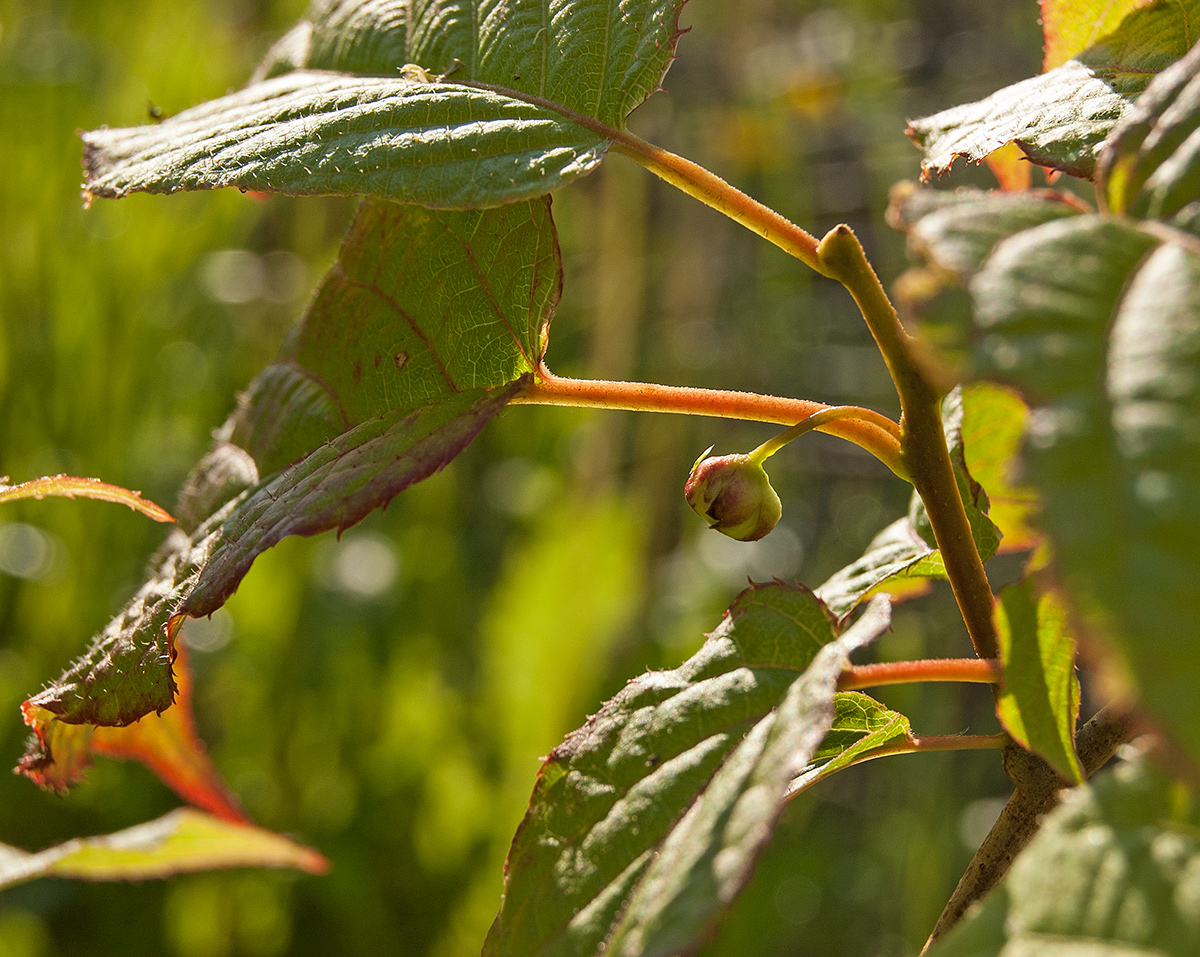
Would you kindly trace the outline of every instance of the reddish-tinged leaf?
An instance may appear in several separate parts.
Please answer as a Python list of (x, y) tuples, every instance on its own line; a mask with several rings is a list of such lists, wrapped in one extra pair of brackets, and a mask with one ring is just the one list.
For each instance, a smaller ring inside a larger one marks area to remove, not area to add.
[(1125, 16), (1134, 10), (1148, 5), (1152, 0), (1040, 0), (1041, 14), (1044, 36), (1044, 72), (1053, 69), (1092, 46), (1100, 39), (1116, 30)]
[(996, 177), (1001, 190), (1007, 192), (1017, 192), (1029, 189), (1032, 183), (1032, 165), (1015, 142), (1009, 142), (987, 156), (985, 162)]
[(959, 156), (977, 164), (1008, 142), (1015, 141), (1034, 164), (1088, 178), (1094, 173), (1096, 154), (1106, 137), (1157, 74), (1185, 55), (1194, 37), (1194, 24), (1200, 16), (1200, 0), (1177, 0), (1139, 8), (1121, 20), (1119, 27), (1052, 70), (1006, 87), (982, 100), (948, 109), (910, 124), (909, 135), (926, 154), (922, 164), (922, 179), (947, 172)]
[(157, 504), (141, 497), (141, 493), (107, 483), (95, 478), (74, 477), (60, 474), (55, 476), (46, 476), (13, 486), (6, 486), (7, 478), (0, 479), (0, 503), (29, 498), (40, 500), (47, 497), (88, 498), (122, 504), (159, 522), (173, 522), (174, 518)]
[[(95, 755), (137, 761), (147, 766), (184, 799), (226, 821), (248, 823), (249, 819), (217, 770), (196, 733), (192, 709), (192, 677), (186, 643), (173, 644), (176, 654), (173, 670), (177, 691), (175, 704), (160, 714), (151, 713), (125, 727), (98, 727), (87, 724), (69, 724), (54, 719), (53, 714), (26, 701), (22, 713), (34, 730), (29, 750), (17, 769), (45, 788), (63, 793), (81, 778)], [(170, 622), (169, 633), (173, 639), (182, 621), (181, 615)]]
[(439, 212), (375, 202), (364, 204), (339, 257), (279, 359), (258, 376), (222, 431), (217, 445), (195, 468), (179, 497), (180, 526), (163, 547), (151, 578), (73, 666), (26, 705), (26, 719), (39, 730), (38, 740), (21, 768), (51, 787), (66, 787), (74, 777), (60, 755), (76, 757), (79, 734), (53, 725), (125, 726), (153, 712), (163, 714), (175, 701), (169, 621), (177, 616), (203, 617), (221, 607), (259, 554), (288, 535), (310, 535), (351, 526), (409, 486), (445, 467), (529, 382), (545, 348), (546, 328), (559, 297), (561, 272), (549, 198), (481, 211)]
[(178, 809), (161, 818), (109, 835), (73, 840), (35, 854), (0, 844), (0, 888), (43, 877), (75, 878), (90, 881), (129, 881), (162, 878), (182, 873), (237, 867), (293, 868), (320, 875), (329, 871), (329, 863), (321, 854), (282, 835), (253, 826), (220, 819), (193, 809)]

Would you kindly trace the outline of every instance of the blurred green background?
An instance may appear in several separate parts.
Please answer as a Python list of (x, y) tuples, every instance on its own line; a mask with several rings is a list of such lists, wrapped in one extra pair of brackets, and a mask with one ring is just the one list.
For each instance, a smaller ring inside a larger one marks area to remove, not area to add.
[[(747, 451), (773, 430), (722, 421), (523, 407), (510, 409), (451, 467), (340, 538), (291, 539), (261, 558), (225, 610), (190, 627), (200, 729), (216, 762), (257, 822), (318, 847), (334, 864), (328, 877), (233, 871), (129, 886), (42, 881), (0, 893), (0, 953), (187, 957), (477, 953), (499, 901), (502, 862), (544, 754), (641, 669), (674, 667), (696, 648), (748, 577), (822, 582), (904, 509), (908, 490), (864, 452), (815, 434), (771, 460), (785, 521), (763, 542), (743, 546), (707, 532), (682, 502), (681, 484), (700, 450)], [(151, 106), (170, 114), (242, 84), (271, 41), (304, 12), (304, 0), (0, 1), (0, 473), (16, 481), (62, 471), (120, 482), (171, 507), (177, 487), (256, 370), (270, 359), (336, 251), (352, 202), (276, 197), (261, 203), (232, 191), (81, 204), (78, 129), (146, 123)], [(695, 0), (666, 89), (633, 116), (632, 130), (704, 164), (818, 234), (844, 220), (858, 230), (886, 282), (904, 268), (903, 242), (881, 223), (889, 185), (916, 174), (919, 156), (903, 135), (904, 119), (980, 96), (1041, 69), (1036, 4), (962, 0), (862, 0), (834, 5), (793, 0)], [(762, 241), (615, 156), (598, 173), (555, 197), (567, 283), (548, 357), (557, 372), (773, 392), (898, 410), (881, 362), (847, 296)], [(915, 955), (1007, 789), (993, 753), (893, 758), (841, 774), (794, 802), (748, 893), (706, 955)], [(135, 589), (163, 529), (122, 508), (91, 502), (43, 501), (7, 506), (0, 516), (0, 765), (15, 765), (26, 739), (17, 706), (67, 664)], [(35, 850), (74, 836), (108, 832), (164, 814), (179, 801), (142, 767), (101, 760), (68, 798), (44, 794), (19, 777), (0, 774), (0, 841)], [(945, 587), (897, 609), (895, 629), (871, 653), (881, 657), (969, 654), (969, 644)], [(925, 733), (995, 730), (986, 693), (905, 688), (883, 696)], [(953, 177), (987, 184), (986, 170)]]

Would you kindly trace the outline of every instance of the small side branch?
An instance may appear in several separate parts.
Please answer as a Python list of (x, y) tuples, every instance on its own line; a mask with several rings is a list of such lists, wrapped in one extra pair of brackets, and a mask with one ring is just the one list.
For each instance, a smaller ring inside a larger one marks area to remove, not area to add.
[(1001, 671), (998, 661), (973, 658), (959, 659), (936, 659), (879, 663), (859, 666), (852, 665), (843, 671), (838, 680), (838, 690), (851, 690), (889, 685), (924, 682), (955, 682), (997, 684), (1001, 679)]
[[(833, 407), (815, 401), (731, 391), (672, 386), (650, 383), (574, 379), (555, 375), (543, 366), (539, 371), (538, 378), (512, 401), (517, 403), (689, 414), (750, 420), (776, 424), (793, 425)], [(816, 430), (839, 436), (867, 450), (894, 470), (900, 462), (899, 426), (885, 416), (870, 409), (856, 409), (853, 418), (845, 415), (817, 426)]]

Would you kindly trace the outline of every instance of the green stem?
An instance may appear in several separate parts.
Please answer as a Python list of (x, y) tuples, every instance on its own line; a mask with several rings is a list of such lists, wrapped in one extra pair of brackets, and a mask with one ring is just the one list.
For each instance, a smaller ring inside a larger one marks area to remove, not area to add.
[(828, 275), (840, 281), (850, 291), (883, 355), (896, 386), (901, 401), (902, 461), (923, 501), (956, 598), (977, 654), (982, 658), (996, 658), (998, 645), (992, 616), (993, 596), (971, 531), (949, 455), (941, 417), (939, 391), (922, 375), (913, 339), (908, 336), (855, 235), (846, 225), (835, 227), (821, 242), (818, 253)]
[(973, 658), (960, 658), (889, 662), (857, 666), (851, 664), (840, 674), (837, 686), (839, 690), (850, 690), (888, 685), (925, 682), (955, 682), (997, 684), (1001, 679), (1001, 670), (998, 661)]
[[(887, 430), (898, 441), (900, 437), (899, 427), (889, 419), (875, 412), (855, 406), (839, 406), (825, 409), (810, 416), (770, 439), (748, 454), (748, 460), (760, 466), (768, 458), (801, 435), (837, 420), (854, 420), (871, 422)], [(889, 467), (900, 476), (904, 477), (900, 471), (901, 465), (898, 459), (894, 464), (889, 462)]]
[(836, 408), (840, 414), (810, 427), (848, 440), (867, 450), (900, 476), (906, 478), (901, 460), (898, 425), (880, 413), (855, 407), (831, 407), (819, 402), (740, 392), (681, 387), (649, 383), (573, 379), (554, 375), (543, 365), (537, 378), (515, 399), (516, 403), (663, 412), (743, 419), (786, 425), (801, 424)]

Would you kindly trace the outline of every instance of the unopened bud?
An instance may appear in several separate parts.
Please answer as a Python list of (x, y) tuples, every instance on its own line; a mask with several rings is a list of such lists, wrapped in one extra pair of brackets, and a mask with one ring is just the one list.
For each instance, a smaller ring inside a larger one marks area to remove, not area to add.
[(782, 514), (781, 502), (761, 465), (745, 453), (717, 457), (701, 457), (694, 467), (685, 485), (685, 498), (693, 510), (708, 522), (711, 527), (736, 540), (751, 541), (762, 538), (774, 528)]

